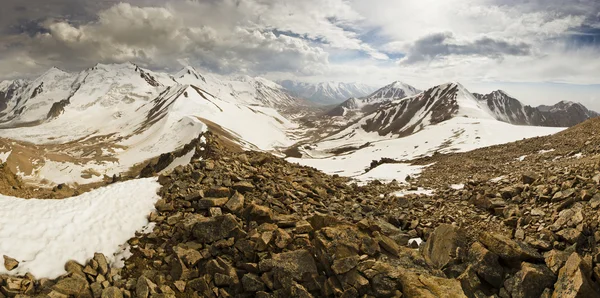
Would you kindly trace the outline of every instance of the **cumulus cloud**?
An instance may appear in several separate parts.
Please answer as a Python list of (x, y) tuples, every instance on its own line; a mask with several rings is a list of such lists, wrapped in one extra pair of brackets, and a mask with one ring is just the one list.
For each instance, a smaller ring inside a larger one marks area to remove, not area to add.
[[(128, 3), (121, 3), (106, 7), (80, 4), (93, 1), (83, 0), (70, 11), (68, 4), (73, 0), (47, 0), (55, 5), (48, 18), (24, 24), (15, 21), (9, 26), (3, 26), (8, 21), (0, 21), (0, 28), (15, 28), (18, 24), (22, 29), (0, 33), (0, 47), (2, 64), (10, 65), (12, 61), (29, 58), (36, 62), (29, 67), (31, 73), (55, 65), (68, 69), (78, 69), (99, 62), (105, 63), (131, 61), (153, 68), (169, 70), (177, 67), (177, 60), (222, 73), (242, 72), (255, 75), (275, 71), (293, 72), (304, 75), (322, 71), (328, 66), (328, 49), (362, 52), (377, 59), (387, 59), (386, 55), (360, 40), (351, 26), (362, 18), (344, 0), (309, 0), (305, 1), (247, 0), (202, 1), (188, 0), (166, 2), (145, 0), (134, 0), (139, 6)], [(34, 2), (24, 8), (30, 16), (41, 16), (32, 10)], [(87, 17), (67, 19), (56, 17), (62, 14), (70, 16), (74, 14)], [(22, 74), (29, 72), (27, 67), (20, 65)], [(97, 8), (92, 18), (90, 12), (92, 6)], [(6, 41), (8, 35), (12, 38), (11, 42)], [(33, 0), (43, 6), (43, 1)], [(145, 5), (156, 4), (160, 6), (141, 6)], [(76, 7), (87, 7), (86, 11)], [(279, 32), (290, 32), (289, 36)], [(0, 76), (9, 77), (5, 72)]]
[[(405, 49), (407, 54), (401, 62), (410, 64), (425, 61), (430, 61), (437, 58), (453, 55), (480, 56), (495, 58), (501, 58), (506, 55), (520, 56), (529, 55), (531, 51), (531, 46), (525, 43), (510, 43), (506, 41), (497, 40), (487, 37), (483, 37), (474, 41), (459, 43), (455, 40), (452, 33), (447, 32), (445, 33), (438, 33), (429, 35), (419, 39)], [(394, 50), (392, 46), (389, 50)]]

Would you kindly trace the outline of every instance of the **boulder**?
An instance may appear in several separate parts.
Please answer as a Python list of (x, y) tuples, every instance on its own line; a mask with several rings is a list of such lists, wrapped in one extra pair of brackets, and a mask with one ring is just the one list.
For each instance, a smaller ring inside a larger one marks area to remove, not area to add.
[(73, 277), (69, 277), (60, 280), (53, 286), (53, 290), (69, 296), (81, 298), (91, 298), (92, 296), (90, 291), (89, 286), (85, 279)]
[(427, 298), (450, 297), (454, 298), (467, 297), (465, 294), (459, 281), (455, 279), (449, 279), (437, 277), (425, 274), (421, 274), (419, 275), (404, 269), (400, 269), (401, 274), (399, 276), (402, 286), (402, 297), (413, 298)]
[(517, 298), (540, 297), (546, 288), (552, 288), (556, 279), (556, 277), (550, 269), (544, 265), (533, 264), (524, 262), (521, 267), (521, 270), (517, 272), (514, 276), (505, 282), (505, 287), (511, 295), (512, 298)]
[(530, 184), (534, 183), (538, 178), (539, 180), (539, 176), (537, 173), (533, 172), (526, 172), (522, 174), (521, 179), (522, 183), (525, 184)]
[(591, 264), (587, 264), (584, 260), (578, 253), (574, 252), (569, 257), (564, 266), (560, 269), (557, 281), (554, 286), (555, 291), (552, 296), (554, 298), (573, 298), (596, 297), (600, 297), (600, 291), (595, 283), (591, 279)]
[(500, 265), (498, 256), (487, 249), (479, 242), (475, 242), (470, 246), (468, 257), (473, 269), (479, 277), (487, 282), (496, 288), (500, 288), (502, 286), (504, 275), (503, 267)]
[(238, 192), (235, 192), (229, 199), (225, 205), (225, 209), (236, 214), (242, 210), (244, 206), (244, 203), (245, 199), (243, 195)]
[(425, 244), (423, 250), (423, 256), (429, 265), (436, 269), (442, 269), (450, 264), (458, 261), (462, 258), (461, 251), (464, 252), (467, 244), (466, 241), (466, 236), (464, 232), (457, 227), (449, 224), (442, 224), (436, 228), (432, 234), (430, 235)]
[(193, 234), (199, 242), (204, 243), (210, 243), (227, 238), (231, 237), (235, 229), (240, 227), (238, 223), (235, 216), (230, 214), (213, 217), (207, 220), (196, 223), (193, 228)]
[(255, 204), (251, 203), (245, 208), (243, 213), (246, 220), (251, 221), (255, 221), (259, 223), (268, 222), (273, 222), (274, 215), (272, 209), (268, 208), (268, 207)]
[(318, 274), (317, 266), (313, 257), (307, 250), (301, 249), (297, 250), (273, 255), (271, 259), (266, 259), (259, 262), (259, 269), (261, 272), (272, 271), (276, 271), (285, 273), (295, 279), (302, 280), (307, 275)]
[(519, 264), (523, 261), (542, 261), (543, 257), (534, 249), (522, 242), (514, 240), (502, 235), (496, 233), (484, 232), (479, 238), (480, 242), (488, 249), (495, 254), (508, 263)]

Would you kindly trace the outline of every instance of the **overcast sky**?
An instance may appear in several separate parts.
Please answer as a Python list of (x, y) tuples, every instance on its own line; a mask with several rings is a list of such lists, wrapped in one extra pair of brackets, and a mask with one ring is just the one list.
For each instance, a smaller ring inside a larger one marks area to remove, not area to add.
[(131, 61), (154, 70), (175, 71), (188, 64), (203, 70), (225, 74), (240, 73), (274, 79), (295, 79), (303, 81), (336, 81), (357, 82), (381, 85), (400, 80), (422, 89), (449, 81), (458, 81), (475, 93), (502, 89), (529, 104), (552, 103), (563, 99), (581, 102), (600, 111), (600, 0), (270, 0), (133, 0), (124, 2), (108, 0), (2, 0), (0, 15), (0, 80), (35, 76), (54, 66), (71, 71), (77, 71), (95, 64)]

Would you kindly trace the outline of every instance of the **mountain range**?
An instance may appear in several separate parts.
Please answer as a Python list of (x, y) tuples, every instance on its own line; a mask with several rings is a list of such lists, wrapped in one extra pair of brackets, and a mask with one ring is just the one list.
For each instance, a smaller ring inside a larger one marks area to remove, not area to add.
[[(359, 97), (351, 97), (321, 116), (314, 118), (321, 109), (312, 108), (306, 98), (295, 97), (283, 86), (263, 78), (244, 76), (229, 77), (200, 72), (192, 67), (186, 67), (174, 74), (155, 72), (130, 63), (108, 65), (100, 64), (77, 73), (68, 73), (54, 67), (34, 80), (4, 81), (0, 83), (0, 157), (12, 171), (27, 179), (41, 183), (93, 183), (137, 169), (164, 154), (172, 154), (168, 161), (182, 163), (190, 160), (195, 153), (190, 151), (199, 134), (208, 130), (217, 133), (235, 145), (247, 150), (260, 150), (281, 154), (297, 147), (297, 162), (311, 165), (324, 170), (328, 170), (327, 160), (343, 152), (348, 160), (358, 158), (357, 162), (333, 167), (351, 167), (347, 175), (355, 175), (365, 169), (372, 159), (385, 158), (403, 159), (441, 152), (470, 149), (559, 131), (561, 127), (572, 126), (598, 114), (576, 103), (562, 102), (550, 107), (529, 107), (500, 90), (484, 95), (471, 93), (459, 83), (447, 83), (421, 91), (405, 83), (397, 81)], [(369, 88), (348, 87), (344, 84), (319, 84), (319, 90), (328, 90), (340, 98), (350, 90), (365, 93)], [(543, 129), (538, 126), (548, 126), (553, 128)]]
[(366, 84), (334, 82), (310, 83), (287, 80), (277, 82), (282, 86), (291, 94), (296, 97), (303, 98), (320, 105), (329, 105), (338, 104), (352, 97), (362, 97), (370, 94), (378, 88)]

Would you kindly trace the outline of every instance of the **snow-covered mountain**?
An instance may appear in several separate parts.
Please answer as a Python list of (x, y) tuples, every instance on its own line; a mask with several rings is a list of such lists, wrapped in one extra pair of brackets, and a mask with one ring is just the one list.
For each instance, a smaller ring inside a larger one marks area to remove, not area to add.
[[(133, 166), (162, 154), (179, 150), (207, 129), (217, 130), (248, 149), (270, 150), (292, 144), (285, 131), (296, 126), (276, 110), (295, 105), (297, 100), (285, 92), (281, 86), (261, 78), (229, 78), (200, 73), (189, 67), (174, 75), (146, 70), (130, 63), (109, 65), (100, 64), (75, 74), (53, 68), (33, 81), (1, 82), (0, 89), (2, 108), (0, 118), (0, 157), (9, 164), (14, 172), (19, 172), (23, 177), (34, 180), (43, 178), (56, 183), (70, 182), (87, 183), (101, 180), (104, 175), (110, 176), (124, 172)], [(10, 154), (14, 151), (28, 154)]]
[(347, 100), (334, 108), (326, 114), (330, 116), (344, 116), (351, 112), (362, 111), (364, 114), (374, 110), (383, 103), (393, 100), (400, 99), (418, 94), (419, 90), (405, 83), (398, 81), (392, 83), (379, 89), (373, 93), (367, 96), (359, 98), (354, 97)]
[(277, 82), (282, 86), (291, 94), (296, 97), (303, 98), (318, 104), (327, 105), (338, 104), (349, 98), (356, 97), (362, 97), (372, 93), (377, 88), (366, 84), (334, 82), (310, 83), (293, 81), (289, 80), (286, 80)]
[(480, 101), (485, 102), (496, 118), (501, 121), (519, 125), (547, 126), (552, 127), (568, 127), (573, 126), (591, 118), (599, 116), (596, 112), (589, 110), (581, 104), (567, 101), (562, 101), (552, 106), (546, 106), (532, 107), (528, 105), (523, 105), (520, 101), (501, 90), (497, 90), (485, 95), (476, 93), (473, 95)]
[[(439, 153), (448, 153), (458, 151), (467, 151), (483, 147), (559, 132), (562, 128), (527, 126), (519, 126), (497, 120), (497, 114), (490, 109), (485, 101), (479, 100), (459, 83), (448, 83), (433, 87), (414, 96), (387, 101), (378, 106), (376, 110), (363, 116), (344, 128), (317, 141), (298, 148), (303, 158), (289, 158), (290, 161), (314, 167), (329, 173), (355, 177), (365, 182), (372, 179), (389, 180), (395, 179), (400, 180), (409, 175), (417, 174), (422, 167), (398, 162)], [(372, 171), (368, 171), (372, 162), (383, 158), (396, 160), (396, 163), (378, 167)]]

